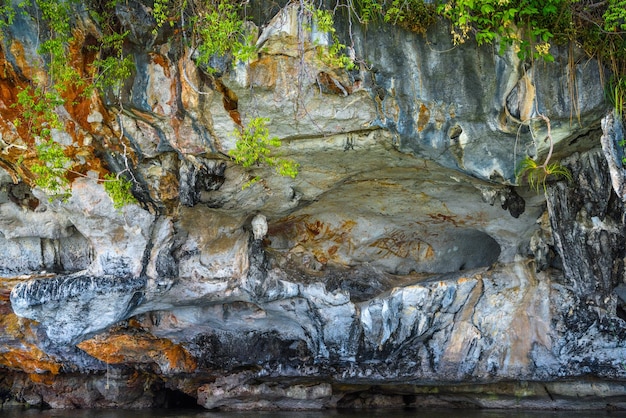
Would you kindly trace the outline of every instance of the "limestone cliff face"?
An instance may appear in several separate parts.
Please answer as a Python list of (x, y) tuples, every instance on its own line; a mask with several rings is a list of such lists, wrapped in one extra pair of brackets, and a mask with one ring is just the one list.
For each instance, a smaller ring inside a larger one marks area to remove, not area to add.
[[(89, 176), (74, 179), (69, 200), (54, 200), (18, 181), (12, 157), (26, 141), (12, 121), (16, 89), (29, 83), (40, 69), (33, 43), (37, 28), (20, 17), (1, 38), (0, 119), (3, 149), (0, 158), (0, 296), (0, 393), (3, 398), (50, 407), (150, 407), (189, 398), (207, 408), (307, 408), (421, 405), (453, 406), (462, 400), (486, 407), (524, 406), (550, 408), (625, 408), (626, 302), (622, 127), (606, 110), (598, 65), (569, 60), (566, 51), (556, 51), (556, 63), (522, 63), (512, 54), (496, 55), (491, 48), (470, 45), (452, 48), (443, 21), (423, 37), (390, 27), (351, 29), (355, 52), (364, 64), (352, 73), (330, 67), (318, 59), (312, 45), (297, 38), (294, 8), (286, 7), (260, 29), (258, 58), (211, 76), (198, 69), (189, 50), (154, 34), (140, 3), (128, 2), (117, 10), (119, 21), (129, 29), (136, 71), (121, 92), (122, 107), (94, 96), (81, 96), (60, 111), (66, 129), (55, 134), (82, 158)], [(271, 119), (269, 129), (282, 140), (281, 153), (301, 164), (297, 178), (279, 177), (263, 166), (243, 169), (226, 156), (234, 146), (233, 129), (259, 115)], [(571, 170), (574, 181), (551, 181), (543, 195), (515, 183), (515, 166), (524, 155), (546, 155), (546, 125), (537, 121), (540, 114), (549, 118), (557, 155)], [(94, 176), (105, 168), (132, 171), (140, 203), (117, 210)], [(80, 14), (76, 28), (87, 45), (98, 25)], [(242, 190), (242, 186), (257, 174), (261, 180)]]

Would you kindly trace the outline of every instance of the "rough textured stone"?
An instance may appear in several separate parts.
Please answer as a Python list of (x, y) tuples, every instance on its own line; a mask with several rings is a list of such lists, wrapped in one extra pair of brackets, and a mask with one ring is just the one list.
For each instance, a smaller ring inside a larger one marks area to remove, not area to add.
[[(136, 277), (141, 275), (144, 267), (144, 257), (151, 237), (154, 219), (154, 215), (134, 204), (127, 205), (118, 211), (113, 207), (113, 203), (100, 184), (91, 179), (86, 178), (75, 180), (72, 187), (72, 196), (65, 202), (54, 201), (47, 203), (49, 211), (57, 212), (71, 223), (88, 241), (93, 252), (93, 261), (89, 266), (88, 270), (91, 274), (96, 275), (119, 277)], [(40, 200), (48, 199), (42, 194)]]
[[(80, 97), (60, 115), (69, 128), (54, 134), (56, 139), (80, 145), (90, 176), (74, 179), (68, 201), (54, 200), (16, 180), (16, 156), (25, 142), (12, 122), (17, 116), (11, 104), (20, 83), (45, 77), (36, 47), (37, 29), (21, 14), (0, 39), (1, 132), (4, 143), (0, 165), (0, 269), (7, 277), (0, 287), (0, 392), (26, 404), (59, 408), (162, 406), (175, 399), (196, 402), (210, 409), (301, 409), (339, 407), (441, 406), (567, 408), (626, 407), (623, 394), (625, 346), (624, 211), (619, 123), (605, 118), (602, 155), (597, 143), (605, 111), (598, 65), (566, 65), (566, 50), (554, 49), (556, 64), (523, 63), (510, 51), (498, 56), (492, 49), (469, 44), (452, 49), (446, 27), (438, 24), (423, 37), (386, 26), (352, 27), (355, 54), (369, 64), (351, 72), (329, 67), (319, 58), (312, 42), (329, 40), (315, 29), (298, 40), (295, 3), (259, 24), (259, 56), (233, 68), (228, 57), (219, 58), (219, 72), (211, 76), (194, 64), (192, 52), (168, 41), (168, 24), (154, 34), (146, 3), (132, 0), (115, 6), (120, 25), (129, 30), (128, 46), (137, 68), (120, 93), (121, 107), (108, 101), (111, 97)], [(300, 163), (297, 178), (281, 177), (264, 165), (242, 168), (227, 157), (236, 144), (233, 130), (257, 116), (270, 117), (269, 132), (282, 140), (280, 155)], [(550, 119), (556, 154), (571, 170), (574, 182), (550, 181), (545, 194), (534, 194), (515, 182), (516, 163), (525, 155), (544, 157), (546, 128), (539, 115)], [(106, 167), (133, 175), (138, 203), (116, 210), (96, 178)], [(79, 45), (98, 24), (81, 14)], [(338, 21), (338, 35), (347, 36), (346, 22)], [(570, 123), (571, 108), (581, 112), (576, 123)]]
[(332, 387), (329, 383), (307, 384), (292, 384), (254, 383), (249, 381), (253, 377), (248, 372), (219, 379), (215, 383), (201, 386), (198, 390), (198, 403), (208, 409), (243, 410), (268, 410), (285, 409), (292, 410), (325, 409), (332, 405)]
[(112, 333), (80, 342), (77, 347), (105, 363), (119, 365), (156, 364), (159, 368), (161, 374), (166, 375), (178, 373), (191, 372), (196, 369), (196, 364), (184, 348), (165, 339), (160, 339), (136, 329), (128, 328), (124, 332)]
[(603, 135), (601, 137), (602, 148), (607, 162), (613, 188), (618, 197), (622, 199), (622, 201), (626, 201), (626, 180), (624, 171), (624, 159), (626, 156), (624, 150), (624, 130), (621, 119), (614, 111), (602, 120)]
[(80, 274), (35, 279), (18, 283), (11, 292), (11, 302), (13, 310), (20, 316), (35, 319), (43, 325), (49, 338), (56, 344), (68, 344), (77, 342), (94, 333), (104, 329), (126, 318), (142, 302), (145, 279), (138, 279), (103, 276), (87, 276)]
[(547, 194), (548, 206), (556, 248), (563, 262), (563, 270), (569, 285), (576, 289), (577, 293), (587, 302), (613, 311), (614, 300), (608, 298), (614, 288), (623, 281), (626, 238), (622, 226), (624, 222), (624, 205), (620, 198), (616, 197), (611, 185), (611, 180), (606, 160), (600, 150), (580, 156), (574, 155), (569, 161), (569, 166), (574, 180), (569, 185), (561, 182), (551, 186)]

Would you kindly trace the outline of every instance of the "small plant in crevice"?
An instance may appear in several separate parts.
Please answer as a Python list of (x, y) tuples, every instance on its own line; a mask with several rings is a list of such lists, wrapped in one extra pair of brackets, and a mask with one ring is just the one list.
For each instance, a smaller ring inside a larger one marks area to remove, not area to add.
[(103, 186), (113, 203), (114, 209), (120, 209), (129, 204), (137, 203), (137, 199), (133, 195), (131, 191), (132, 189), (132, 182), (119, 174), (117, 175), (111, 173), (104, 175)]
[(518, 179), (525, 178), (530, 188), (538, 192), (543, 188), (544, 192), (546, 191), (548, 178), (552, 177), (556, 178), (564, 178), (571, 182), (572, 178), (570, 171), (564, 166), (557, 162), (540, 164), (534, 160), (527, 156), (520, 162), (520, 165), (516, 175)]
[(626, 99), (626, 76), (620, 77), (612, 76), (607, 83), (605, 87), (605, 93), (607, 101), (609, 102), (614, 109), (616, 113), (620, 118), (624, 118), (624, 107)]
[(547, 131), (546, 140), (549, 144), (548, 153), (542, 165), (528, 156), (521, 161), (516, 173), (516, 177), (518, 182), (522, 179), (526, 180), (530, 188), (538, 192), (542, 187), (545, 194), (547, 187), (547, 182), (550, 177), (559, 178), (564, 178), (571, 182), (572, 179), (571, 172), (564, 166), (558, 162), (550, 162), (553, 154), (554, 146), (551, 131), (550, 119), (544, 115), (540, 114), (536, 117), (546, 123)]
[(124, 55), (123, 44), (129, 33), (129, 30), (122, 33), (113, 33), (103, 36), (101, 44), (95, 48), (101, 56), (93, 61), (92, 66), (95, 72), (92, 83), (92, 87), (102, 92), (112, 88), (116, 95), (118, 95), (123, 84), (131, 75), (135, 68), (135, 64), (131, 55)]
[(349, 70), (355, 69), (356, 65), (350, 57), (344, 53), (348, 49), (346, 45), (341, 43), (336, 33), (333, 14), (331, 11), (314, 7), (310, 2), (307, 6), (308, 13), (311, 13), (313, 19), (319, 31), (328, 33), (331, 41), (327, 49), (318, 45), (318, 58), (329, 66)]
[(50, 139), (36, 146), (36, 156), (37, 162), (31, 165), (30, 169), (35, 175), (34, 183), (48, 194), (54, 197), (59, 197), (66, 198), (70, 196), (69, 187), (69, 182), (66, 176), (69, 168), (73, 165), (72, 160), (65, 155), (64, 148), (54, 140)]
[(248, 62), (256, 53), (256, 46), (253, 41), (253, 36), (246, 31), (245, 20), (241, 16), (244, 3), (238, 1), (216, 0), (204, 2), (195, 2), (195, 14), (188, 23), (193, 35), (192, 39), (196, 43), (193, 47), (197, 52), (196, 61), (202, 65), (206, 65), (210, 73), (216, 71), (209, 65), (212, 57), (231, 54), (236, 62)]
[[(263, 165), (274, 168), (279, 175), (293, 178), (297, 177), (299, 164), (292, 160), (279, 157), (273, 154), (273, 149), (280, 147), (282, 141), (277, 137), (270, 137), (269, 130), (266, 126), (270, 119), (257, 117), (250, 120), (249, 124), (240, 130), (235, 130), (234, 134), (237, 138), (236, 147), (228, 153), (234, 160), (238, 164), (246, 168)], [(243, 188), (248, 187), (259, 180), (258, 176), (244, 184)]]

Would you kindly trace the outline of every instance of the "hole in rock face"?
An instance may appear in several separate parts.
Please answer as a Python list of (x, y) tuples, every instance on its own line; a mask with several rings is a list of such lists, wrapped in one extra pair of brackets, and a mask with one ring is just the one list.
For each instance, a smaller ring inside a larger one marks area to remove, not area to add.
[(26, 210), (35, 211), (39, 206), (39, 200), (33, 195), (29, 186), (22, 182), (16, 184), (7, 184), (7, 197), (14, 203)]
[(618, 305), (616, 309), (616, 315), (623, 320), (626, 321), (626, 311), (623, 306)]
[(454, 141), (458, 141), (459, 138), (463, 131), (463, 130), (460, 125), (456, 124), (449, 128), (448, 133), (449, 138)]
[(497, 261), (501, 252), (501, 248), (498, 242), (488, 234), (484, 232), (472, 229), (455, 232), (451, 237), (451, 241), (452, 245), (442, 254), (441, 267), (440, 273), (472, 269), (482, 267), (488, 267)]
[(159, 394), (162, 398), (162, 407), (168, 409), (193, 409), (204, 410), (204, 408), (197, 403), (197, 399), (182, 392), (181, 391), (168, 389), (166, 388)]

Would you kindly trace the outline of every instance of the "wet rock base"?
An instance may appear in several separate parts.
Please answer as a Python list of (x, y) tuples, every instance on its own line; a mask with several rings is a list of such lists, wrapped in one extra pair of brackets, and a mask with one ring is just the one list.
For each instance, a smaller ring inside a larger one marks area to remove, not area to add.
[(518, 410), (585, 410), (626, 411), (626, 382), (591, 380), (548, 382), (497, 382), (486, 384), (459, 384), (439, 385), (417, 384), (343, 384), (339, 382), (302, 381), (249, 380), (250, 373), (244, 372), (216, 379), (199, 387), (196, 394), (188, 394), (182, 390), (200, 384), (187, 378), (164, 381), (148, 373), (126, 372), (112, 368), (108, 373), (95, 375), (65, 374), (48, 381), (18, 372), (5, 374), (0, 380), (0, 409), (58, 408), (62, 409), (89, 408), (149, 408), (194, 409), (222, 411), (273, 410), (299, 410), (424, 409), (495, 409)]

